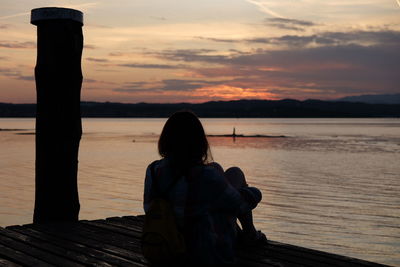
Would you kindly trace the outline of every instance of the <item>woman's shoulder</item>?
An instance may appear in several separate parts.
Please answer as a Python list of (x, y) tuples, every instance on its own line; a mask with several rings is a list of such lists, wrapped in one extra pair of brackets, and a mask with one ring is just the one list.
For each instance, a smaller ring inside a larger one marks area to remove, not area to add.
[(203, 166), (202, 170), (202, 174), (203, 178), (205, 178), (209, 180), (217, 181), (221, 181), (224, 180), (224, 173), (223, 169), (218, 163), (214, 162), (210, 163), (209, 163)]
[(155, 160), (148, 165), (146, 171), (146, 175), (151, 177), (153, 176), (166, 166), (165, 159), (158, 159), (160, 160)]
[(147, 168), (157, 168), (165, 166), (167, 164), (167, 160), (165, 159), (157, 159), (159, 160), (155, 160), (149, 164)]
[[(216, 162), (212, 162), (207, 164), (194, 166), (191, 170), (191, 176), (202, 176), (204, 180), (204, 178), (213, 179), (211, 180), (217, 179), (217, 180), (224, 177), (224, 171), (220, 164)], [(147, 168), (149, 172), (152, 168), (154, 172), (155, 171), (166, 168), (170, 167), (168, 160), (169, 159), (163, 159), (155, 160), (147, 166)]]
[(222, 167), (219, 163), (215, 162), (211, 162), (211, 163), (206, 164), (205, 167), (207, 170), (215, 172), (222, 174), (224, 174), (224, 171)]
[(202, 166), (203, 171), (210, 173), (220, 174), (224, 174), (223, 167), (222, 169), (221, 165), (216, 162), (210, 162), (212, 163), (208, 163)]

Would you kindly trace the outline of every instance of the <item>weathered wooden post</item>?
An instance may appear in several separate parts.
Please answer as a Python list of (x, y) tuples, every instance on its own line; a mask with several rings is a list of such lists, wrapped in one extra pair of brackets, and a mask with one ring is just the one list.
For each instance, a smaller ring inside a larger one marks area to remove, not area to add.
[(77, 221), (80, 207), (78, 194), (77, 181), (78, 157), (79, 144), (82, 132), (80, 109), (80, 94), (82, 81), (81, 60), (83, 45), (82, 27), (83, 23), (83, 13), (77, 10), (51, 7), (52, 8), (43, 8), (33, 9), (31, 13), (31, 23), (37, 26), (37, 59), (35, 71), (37, 98), (36, 131), (36, 167), (35, 178), (36, 182), (35, 197), (34, 223), (43, 223), (55, 221)]

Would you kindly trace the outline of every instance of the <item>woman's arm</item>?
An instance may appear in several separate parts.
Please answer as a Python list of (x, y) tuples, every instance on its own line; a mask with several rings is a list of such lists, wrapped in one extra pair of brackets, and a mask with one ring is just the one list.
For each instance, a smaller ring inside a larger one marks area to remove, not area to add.
[(157, 161), (154, 161), (147, 167), (145, 175), (144, 187), (143, 206), (145, 212), (147, 212), (149, 206), (151, 201), (152, 201), (154, 193), (153, 194), (152, 186), (153, 180), (152, 173), (155, 172), (150, 170), (153, 168), (155, 168), (155, 165)]
[(229, 182), (223, 169), (219, 164), (214, 162), (208, 165), (208, 168), (212, 170), (212, 174), (209, 174), (209, 176), (214, 177), (213, 181), (214, 185), (210, 187), (217, 189), (215, 190), (220, 192), (213, 193), (216, 195), (215, 200), (211, 208), (216, 210), (223, 211), (232, 212), (236, 214), (242, 214), (252, 210), (257, 206), (261, 199), (261, 192), (257, 188), (245, 186), (241, 186), (240, 188), (236, 188)]
[(224, 212), (232, 214), (236, 214), (240, 213), (241, 206), (243, 201), (241, 196), (237, 190), (233, 188), (225, 178), (222, 168), (217, 164), (221, 169), (221, 170), (214, 166), (210, 166), (206, 167), (205, 174), (209, 183), (207, 192), (211, 199), (209, 210), (212, 211)]

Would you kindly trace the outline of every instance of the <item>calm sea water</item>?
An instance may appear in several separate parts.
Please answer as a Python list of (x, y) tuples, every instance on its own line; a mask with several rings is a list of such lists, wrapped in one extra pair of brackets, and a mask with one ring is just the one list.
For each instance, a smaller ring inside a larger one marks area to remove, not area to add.
[[(288, 138), (233, 138), (211, 137), (210, 142), (214, 159), (224, 167), (239, 166), (246, 172), (248, 183), (260, 188), (264, 195), (262, 202), (254, 212), (256, 226), (267, 234), (270, 239), (388, 264), (400, 266), (400, 119), (201, 119), (208, 134), (228, 134), (235, 126), (237, 134), (284, 135)], [(156, 143), (165, 119), (83, 119), (84, 134), (81, 142), (79, 160), (79, 187), (81, 206), (80, 219), (93, 219), (143, 213), (142, 206), (143, 179), (146, 166), (158, 157)], [(12, 119), (2, 118), (0, 122), (0, 170), (0, 226), (31, 223), (34, 203), (34, 134), (34, 119)], [(4, 129), (20, 129), (26, 131), (4, 131)]]

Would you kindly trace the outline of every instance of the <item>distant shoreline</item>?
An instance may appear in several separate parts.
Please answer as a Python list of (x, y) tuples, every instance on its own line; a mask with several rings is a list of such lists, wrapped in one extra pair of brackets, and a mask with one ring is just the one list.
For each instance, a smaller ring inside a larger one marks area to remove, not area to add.
[(258, 135), (260, 134), (255, 135), (251, 135), (235, 134), (228, 134), (210, 135), (208, 133), (207, 137), (222, 137), (239, 138), (287, 138), (287, 136), (281, 135), (273, 136), (275, 135)]
[[(226, 101), (215, 101), (197, 104), (186, 103), (166, 104), (153, 104), (145, 103), (129, 104), (105, 102), (81, 102), (81, 113), (83, 118), (164, 118), (168, 117), (175, 112), (182, 109), (191, 110), (197, 114), (200, 118), (400, 118), (400, 104), (373, 104), (346, 102), (339, 102), (315, 100), (307, 100), (303, 101), (288, 99), (283, 100), (248, 100)], [(24, 118), (35, 117), (36, 111), (36, 104), (18, 104), (0, 103), (0, 118)]]
[[(256, 135), (232, 134), (207, 134), (207, 137), (220, 137), (239, 138), (286, 138), (289, 136), (279, 135), (262, 135), (258, 134)], [(0, 129), (0, 133), (2, 131), (10, 132), (14, 132), (14, 134), (19, 135), (35, 135), (35, 133), (25, 129)]]

